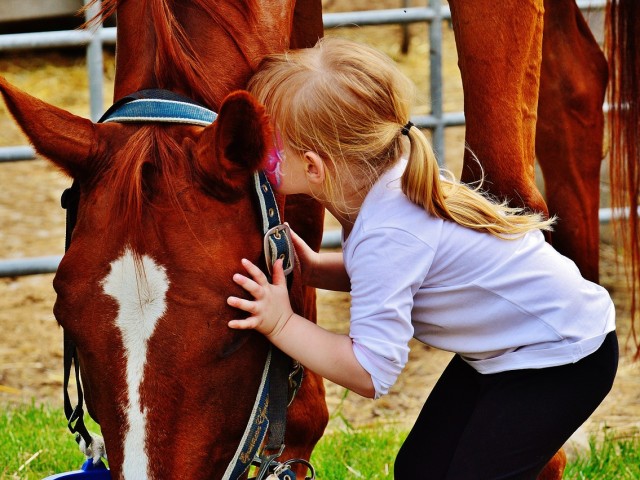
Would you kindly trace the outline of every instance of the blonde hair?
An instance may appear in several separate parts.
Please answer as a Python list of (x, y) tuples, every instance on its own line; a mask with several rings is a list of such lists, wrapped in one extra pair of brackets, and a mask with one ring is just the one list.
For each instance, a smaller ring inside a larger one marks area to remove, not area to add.
[(512, 238), (534, 229), (550, 230), (554, 219), (544, 220), (541, 214), (531, 213), (490, 200), (481, 190), (481, 183), (474, 188), (456, 181), (448, 172), (441, 171), (428, 139), (417, 127), (411, 125), (403, 136), (402, 130), (409, 118), (409, 111), (415, 87), (388, 56), (366, 45), (334, 37), (324, 37), (312, 48), (265, 56), (258, 70), (249, 82), (248, 89), (267, 109), (279, 130), (284, 143), (291, 149), (301, 154), (308, 151), (316, 152), (328, 166), (324, 188), (328, 199), (344, 198), (343, 185), (362, 185), (364, 195), (378, 177), (394, 165), (403, 153), (407, 136), (410, 144), (408, 163), (401, 181), (402, 189), (409, 199), (436, 217), (453, 221), (463, 226), (482, 231), (504, 238)]

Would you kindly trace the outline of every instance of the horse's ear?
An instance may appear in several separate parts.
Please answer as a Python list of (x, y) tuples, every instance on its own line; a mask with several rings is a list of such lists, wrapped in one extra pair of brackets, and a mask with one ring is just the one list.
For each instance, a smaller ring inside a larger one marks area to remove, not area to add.
[(198, 141), (196, 152), (197, 162), (205, 187), (213, 192), (232, 191), (244, 186), (252, 173), (261, 167), (271, 144), (272, 132), (265, 110), (248, 92), (240, 90), (228, 95), (223, 101), (216, 121), (204, 129)]
[(48, 158), (74, 178), (81, 171), (96, 142), (96, 133), (94, 124), (90, 121), (49, 104), (30, 95), (13, 86), (0, 76), (0, 90), (9, 110), (38, 153)]

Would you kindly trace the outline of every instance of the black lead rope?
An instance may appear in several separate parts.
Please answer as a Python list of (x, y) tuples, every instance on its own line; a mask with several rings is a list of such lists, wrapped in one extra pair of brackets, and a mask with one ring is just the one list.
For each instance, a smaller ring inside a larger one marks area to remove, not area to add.
[[(68, 333), (66, 329), (63, 329), (63, 388), (64, 410), (68, 423), (68, 427), (71, 433), (78, 434), (84, 441), (87, 448), (92, 444), (92, 438), (87, 429), (84, 423), (84, 412), (83, 408), (84, 400), (80, 378), (78, 352), (75, 344)], [(61, 205), (66, 211), (65, 252), (70, 248), (72, 234), (76, 223), (79, 198), (80, 192), (78, 182), (74, 181), (71, 186), (63, 192), (61, 200)], [(75, 407), (72, 406), (69, 394), (68, 389), (72, 365), (74, 369), (77, 394), (77, 403)], [(75, 437), (79, 441), (78, 436)]]

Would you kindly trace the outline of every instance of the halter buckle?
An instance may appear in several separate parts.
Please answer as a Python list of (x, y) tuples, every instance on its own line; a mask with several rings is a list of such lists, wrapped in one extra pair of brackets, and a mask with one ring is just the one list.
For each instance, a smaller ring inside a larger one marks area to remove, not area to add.
[(285, 276), (291, 273), (294, 267), (294, 248), (291, 239), (290, 226), (285, 223), (274, 226), (266, 231), (263, 241), (264, 252), (267, 268), (270, 276), (272, 272), (273, 265), (279, 258), (283, 258), (283, 268)]

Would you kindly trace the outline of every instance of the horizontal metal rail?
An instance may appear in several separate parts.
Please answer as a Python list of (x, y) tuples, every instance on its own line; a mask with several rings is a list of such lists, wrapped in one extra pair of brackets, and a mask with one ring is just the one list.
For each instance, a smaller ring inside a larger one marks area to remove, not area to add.
[[(17, 259), (0, 260), (0, 277), (13, 277), (37, 274), (55, 273), (62, 258), (61, 254), (60, 256), (51, 256)], [(324, 232), (321, 247), (324, 249), (333, 249), (341, 247), (341, 230), (329, 230)], [(607, 224), (616, 218), (627, 218), (629, 214), (629, 208), (620, 212), (615, 212), (609, 208), (602, 208), (599, 212), (599, 219), (601, 224)], [(638, 208), (637, 215), (640, 216), (640, 208)]]
[(8, 34), (0, 35), (0, 51), (16, 51), (38, 49), (47, 49), (77, 47), (87, 47), (97, 34), (101, 42), (106, 45), (115, 45), (116, 41), (116, 27), (101, 27), (94, 31), (83, 29), (54, 31), (50, 32), (43, 32)]
[(0, 148), (1, 155), (0, 158), (0, 162), (8, 162), (29, 160), (33, 160), (37, 158), (35, 150), (29, 146), (13, 146), (9, 147), (4, 147)]
[(20, 259), (10, 259), (0, 260), (0, 277), (13, 277), (30, 275), (34, 274), (55, 273), (62, 258), (61, 254), (59, 256), (52, 256), (36, 257)]

